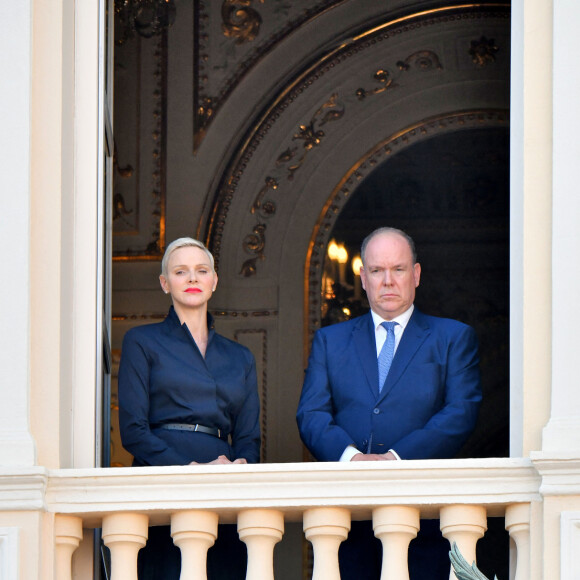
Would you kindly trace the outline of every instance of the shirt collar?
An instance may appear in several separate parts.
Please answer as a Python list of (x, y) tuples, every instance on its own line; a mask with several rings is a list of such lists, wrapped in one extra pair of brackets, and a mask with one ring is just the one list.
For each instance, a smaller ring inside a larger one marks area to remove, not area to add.
[[(401, 326), (401, 330), (404, 330), (409, 321), (412, 314), (414, 310), (414, 303), (409, 308), (409, 309), (393, 319), (391, 320), (397, 323)], [(371, 311), (371, 315), (373, 320), (373, 324), (376, 331), (379, 326), (386, 320), (384, 319), (372, 310)]]
[[(169, 309), (168, 315), (166, 319), (178, 327), (183, 327), (176, 312), (172, 304)], [(215, 322), (213, 317), (208, 310), (207, 315), (207, 321), (208, 329), (211, 335), (215, 328)]]

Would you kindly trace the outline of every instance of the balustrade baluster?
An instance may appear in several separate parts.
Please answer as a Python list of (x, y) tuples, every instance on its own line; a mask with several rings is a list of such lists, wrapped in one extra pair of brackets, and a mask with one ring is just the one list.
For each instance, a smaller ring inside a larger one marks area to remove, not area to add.
[(273, 563), (273, 552), (275, 544), (281, 540), (284, 532), (284, 520), (283, 513), (276, 510), (253, 509), (240, 512), (238, 516), (238, 531), (240, 538), (247, 546), (248, 562), (246, 580), (274, 580)]
[(530, 504), (514, 504), (507, 507), (505, 517), (505, 526), (516, 545), (516, 555), (517, 559), (515, 576), (514, 580), (528, 580), (530, 577)]
[(145, 545), (148, 535), (148, 515), (133, 513), (115, 513), (104, 516), (102, 526), (102, 540), (111, 551), (111, 580), (137, 580), (137, 559), (138, 551)]
[(383, 556), (381, 574), (381, 580), (409, 580), (408, 561), (408, 550), (410, 541), (417, 536), (420, 525), (420, 509), (404, 506), (383, 506), (374, 509), (372, 517), (375, 536), (382, 541)]
[(83, 536), (82, 527), (82, 519), (79, 517), (56, 514), (55, 518), (56, 566), (56, 576), (58, 580), (72, 580), (72, 556), (74, 552), (79, 546)]
[(213, 512), (198, 510), (185, 510), (173, 514), (171, 518), (171, 533), (174, 543), (181, 549), (181, 569), (180, 580), (207, 580), (207, 551), (214, 543), (217, 537), (218, 529), (218, 514)]
[[(485, 507), (473, 505), (450, 505), (442, 508), (440, 512), (440, 527), (444, 537), (448, 539), (451, 545), (455, 542), (465, 560), (471, 565), (476, 561), (476, 546), (477, 542), (484, 534), (487, 529), (487, 519)], [(450, 566), (450, 580), (456, 580), (456, 575)]]
[(303, 517), (303, 528), (307, 539), (312, 543), (314, 559), (313, 580), (340, 580), (340, 575), (338, 560), (338, 550), (341, 542), (347, 538), (350, 527), (350, 512), (343, 508), (314, 508), (305, 511)]

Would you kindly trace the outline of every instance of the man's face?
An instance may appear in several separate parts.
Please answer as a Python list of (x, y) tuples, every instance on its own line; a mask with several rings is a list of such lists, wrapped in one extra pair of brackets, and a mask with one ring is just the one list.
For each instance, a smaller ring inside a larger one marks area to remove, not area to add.
[(373, 311), (386, 320), (391, 320), (406, 311), (414, 301), (416, 288), (419, 284), (421, 269), (418, 263), (414, 264), (411, 250), (406, 239), (396, 233), (378, 234), (371, 239), (366, 248), (365, 255), (365, 262), (360, 272), (362, 285), (366, 292), (369, 303)]

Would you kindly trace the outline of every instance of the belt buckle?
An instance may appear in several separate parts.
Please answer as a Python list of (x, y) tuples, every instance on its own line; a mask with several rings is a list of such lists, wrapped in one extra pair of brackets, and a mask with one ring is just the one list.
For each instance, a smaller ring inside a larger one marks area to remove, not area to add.
[(221, 439), (222, 438), (221, 433), (221, 431), (218, 427), (217, 432), (218, 439), (219, 438)]

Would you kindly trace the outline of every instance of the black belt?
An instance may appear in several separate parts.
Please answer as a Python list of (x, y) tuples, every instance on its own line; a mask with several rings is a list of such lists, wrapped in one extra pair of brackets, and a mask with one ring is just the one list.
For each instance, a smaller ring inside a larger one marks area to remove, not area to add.
[(199, 424), (168, 423), (159, 426), (159, 428), (170, 430), (188, 431), (205, 433), (219, 438), (225, 441), (229, 440), (228, 439), (228, 435), (222, 430), (217, 428), (207, 427), (203, 425)]

